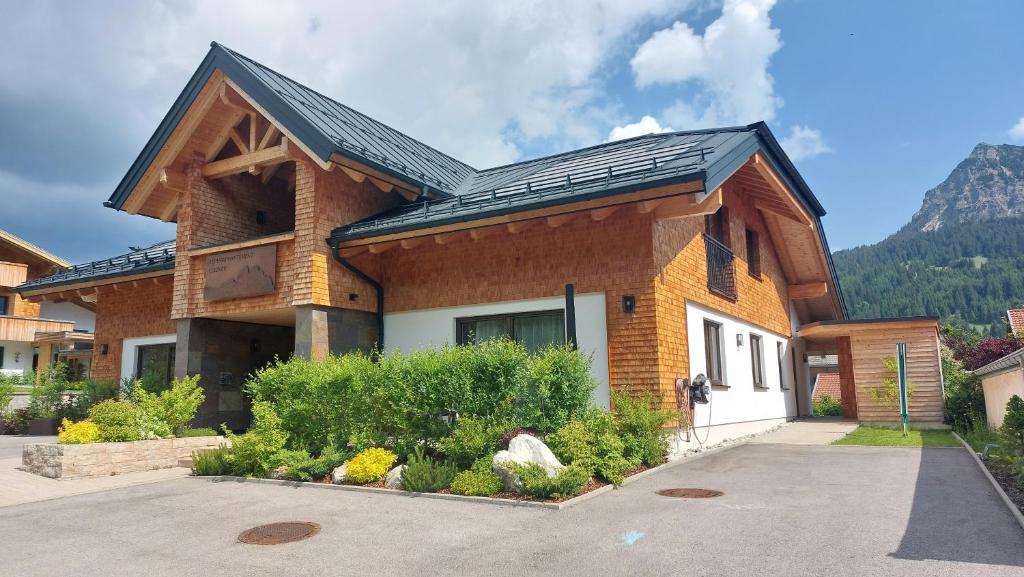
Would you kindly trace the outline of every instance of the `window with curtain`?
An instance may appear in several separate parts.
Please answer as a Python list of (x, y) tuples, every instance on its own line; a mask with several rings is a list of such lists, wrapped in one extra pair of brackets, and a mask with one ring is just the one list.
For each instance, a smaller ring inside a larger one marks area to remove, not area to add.
[(523, 344), (530, 353), (535, 353), (550, 345), (560, 345), (565, 343), (564, 311), (560, 310), (462, 318), (456, 319), (457, 326), (456, 343), (461, 344), (473, 344), (496, 338), (509, 338)]
[(722, 357), (722, 324), (705, 319), (704, 322), (704, 332), (706, 359), (706, 376), (712, 385), (720, 386), (724, 384), (723, 381), (724, 375)]
[(765, 387), (764, 370), (764, 364), (763, 341), (761, 336), (754, 334), (749, 334), (753, 380), (754, 387)]

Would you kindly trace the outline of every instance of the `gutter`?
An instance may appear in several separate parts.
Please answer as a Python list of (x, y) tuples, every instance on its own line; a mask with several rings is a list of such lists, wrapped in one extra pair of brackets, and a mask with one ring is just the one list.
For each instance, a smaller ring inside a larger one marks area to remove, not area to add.
[(377, 309), (376, 313), (377, 319), (378, 334), (377, 345), (380, 352), (384, 351), (384, 295), (383, 286), (376, 280), (371, 277), (341, 256), (339, 245), (332, 244), (328, 241), (333, 258), (346, 269), (354, 274), (359, 278), (369, 284), (376, 292)]

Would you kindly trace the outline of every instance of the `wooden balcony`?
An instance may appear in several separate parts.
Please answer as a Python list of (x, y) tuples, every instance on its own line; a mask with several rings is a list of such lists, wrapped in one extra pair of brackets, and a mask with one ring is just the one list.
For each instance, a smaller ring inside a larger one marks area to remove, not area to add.
[(4, 262), (0, 261), (0, 287), (5, 287), (9, 288), (18, 286), (24, 283), (27, 279), (28, 265), (18, 263)]
[(713, 292), (730, 299), (736, 299), (736, 293), (734, 267), (734, 255), (729, 248), (709, 235), (704, 235), (707, 257), (708, 288)]
[(37, 333), (67, 332), (74, 330), (74, 321), (61, 321), (46, 319), (0, 315), (0, 341), (35, 342)]

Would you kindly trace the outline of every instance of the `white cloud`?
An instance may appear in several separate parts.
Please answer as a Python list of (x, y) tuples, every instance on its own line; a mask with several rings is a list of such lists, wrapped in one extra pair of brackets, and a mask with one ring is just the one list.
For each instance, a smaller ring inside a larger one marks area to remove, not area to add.
[(820, 131), (806, 126), (794, 125), (791, 130), (790, 134), (780, 140), (780, 144), (789, 157), (794, 161), (812, 158), (819, 155), (828, 153), (833, 151), (824, 140)]
[(1021, 117), (1018, 121), (1008, 132), (1011, 138), (1018, 141), (1024, 141), (1024, 117)]
[(675, 125), (693, 128), (774, 120), (777, 111), (782, 105), (782, 99), (775, 94), (773, 78), (767, 71), (771, 58), (782, 46), (779, 29), (773, 27), (769, 14), (775, 0), (726, 0), (720, 17), (699, 34), (684, 22), (676, 22), (669, 28), (657, 31), (639, 47), (631, 61), (637, 87), (694, 83), (698, 92), (690, 101), (681, 99), (665, 111), (665, 120)]
[(671, 132), (674, 130), (669, 127), (663, 127), (653, 116), (644, 115), (639, 122), (616, 127), (611, 130), (605, 142), (608, 142), (655, 133)]

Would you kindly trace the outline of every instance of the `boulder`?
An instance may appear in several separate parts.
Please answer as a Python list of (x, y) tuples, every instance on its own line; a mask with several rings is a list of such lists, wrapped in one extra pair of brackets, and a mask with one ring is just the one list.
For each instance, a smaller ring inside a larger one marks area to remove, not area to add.
[(283, 465), (273, 469), (268, 472), (266, 476), (268, 479), (283, 480), (288, 478), (288, 467)]
[(389, 471), (386, 476), (384, 484), (385, 488), (402, 490), (402, 475), (407, 465), (399, 465)]
[(504, 489), (508, 491), (522, 492), (522, 482), (518, 475), (508, 465), (512, 463), (522, 465), (535, 464), (541, 466), (550, 478), (556, 476), (564, 467), (546, 445), (541, 440), (529, 435), (520, 434), (510, 441), (508, 450), (499, 451), (492, 459), (492, 470), (502, 478)]
[(331, 475), (332, 483), (335, 484), (341, 484), (345, 482), (347, 478), (347, 467), (343, 464), (333, 470)]

